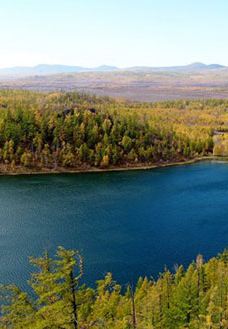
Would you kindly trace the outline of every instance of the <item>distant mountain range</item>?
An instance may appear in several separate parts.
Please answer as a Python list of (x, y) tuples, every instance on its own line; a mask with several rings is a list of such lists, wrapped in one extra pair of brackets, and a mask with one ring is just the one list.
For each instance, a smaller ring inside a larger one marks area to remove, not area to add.
[(0, 69), (0, 75), (3, 76), (24, 76), (45, 75), (57, 74), (66, 73), (71, 73), (92, 72), (109, 72), (113, 71), (118, 70), (118, 68), (113, 66), (107, 66), (105, 65), (93, 68), (89, 68), (77, 66), (59, 65), (55, 65), (42, 64), (32, 67), (22, 67), (20, 66), (16, 67), (4, 68)]
[(0, 89), (22, 89), (47, 92), (66, 91), (74, 91), (131, 100), (140, 101), (154, 101), (183, 99), (228, 98), (228, 67), (217, 64), (212, 64), (208, 65), (201, 63), (195, 63), (185, 66), (161, 67), (145, 67), (141, 66), (125, 68), (120, 68), (106, 65), (94, 68), (86, 68), (77, 66), (57, 65), (48, 65), (44, 64), (33, 67), (16, 67), (5, 69), (0, 69)]
[(16, 67), (4, 68), (0, 69), (0, 77), (11, 77), (39, 76), (56, 74), (69, 73), (97, 72), (112, 72), (116, 71), (143, 72), (177, 72), (186, 73), (197, 72), (212, 70), (220, 70), (228, 67), (221, 65), (217, 64), (213, 64), (207, 65), (203, 63), (193, 63), (193, 64), (182, 66), (160, 67), (152, 67), (138, 66), (126, 68), (119, 68), (115, 66), (110, 66), (106, 65), (100, 66), (93, 68), (82, 67), (78, 66), (58, 65), (54, 65), (42, 64), (32, 67)]
[(195, 72), (200, 71), (214, 70), (223, 69), (227, 67), (219, 64), (209, 64), (209, 65), (202, 63), (198, 62), (187, 65), (181, 66), (160, 67), (132, 67), (127, 69), (127, 70), (132, 71), (136, 71), (155, 72), (163, 72), (161, 71), (168, 72), (187, 72)]

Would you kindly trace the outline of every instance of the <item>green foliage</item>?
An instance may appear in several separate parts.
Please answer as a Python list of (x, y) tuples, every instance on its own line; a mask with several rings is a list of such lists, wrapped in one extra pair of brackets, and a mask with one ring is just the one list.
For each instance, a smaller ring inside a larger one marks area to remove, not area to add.
[(140, 278), (134, 289), (130, 286), (123, 288), (114, 281), (110, 272), (95, 284), (95, 288), (90, 288), (80, 283), (83, 272), (83, 264), (81, 256), (77, 251), (64, 249), (59, 247), (55, 258), (50, 258), (47, 252), (41, 258), (31, 258), (31, 263), (38, 269), (31, 275), (30, 286), (34, 292), (30, 296), (15, 286), (1, 286), (1, 305), (0, 328), (7, 329), (85, 329), (93, 328), (98, 329), (199, 329), (224, 329), (228, 327), (228, 273), (227, 250), (205, 263), (200, 254), (185, 272), (183, 266), (178, 267), (174, 274), (167, 270), (160, 274), (156, 281), (145, 278)]
[[(132, 166), (136, 164), (180, 161), (213, 153), (213, 141), (212, 136), (214, 130), (224, 130), (228, 122), (228, 116), (226, 110), (227, 102), (197, 101), (187, 102), (183, 101), (149, 104), (130, 103), (74, 93), (56, 93), (42, 94), (23, 91), (0, 91), (0, 164), (5, 170), (20, 167), (56, 169), (62, 167), (82, 168), (93, 167)], [(215, 154), (220, 152), (215, 149)]]

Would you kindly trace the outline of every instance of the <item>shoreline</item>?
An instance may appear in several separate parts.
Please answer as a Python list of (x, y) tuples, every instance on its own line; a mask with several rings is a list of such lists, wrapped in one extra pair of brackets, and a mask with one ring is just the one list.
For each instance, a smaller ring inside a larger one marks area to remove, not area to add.
[(175, 162), (160, 163), (148, 164), (143, 164), (128, 166), (123, 166), (106, 168), (102, 169), (102, 168), (91, 167), (71, 168), (73, 169), (61, 167), (57, 169), (50, 169), (46, 168), (38, 169), (26, 169), (22, 167), (16, 167), (15, 170), (2, 170), (0, 165), (0, 176), (10, 176), (33, 175), (40, 175), (63, 174), (94, 173), (117, 172), (126, 171), (149, 170), (162, 168), (192, 164), (203, 161), (209, 161), (228, 162), (228, 157), (204, 156), (205, 157), (200, 157), (188, 160), (179, 161)]

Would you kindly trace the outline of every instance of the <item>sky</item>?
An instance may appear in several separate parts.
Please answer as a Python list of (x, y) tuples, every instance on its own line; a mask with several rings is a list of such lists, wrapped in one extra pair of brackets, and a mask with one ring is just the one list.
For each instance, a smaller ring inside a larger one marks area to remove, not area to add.
[(222, 0), (70, 0), (0, 0), (0, 67), (19, 66), (31, 66), (43, 63), (75, 65), (90, 67), (101, 65), (113, 65), (121, 67), (139, 66), (162, 66), (183, 65), (195, 62), (214, 63), (228, 65), (228, 44), (227, 40), (228, 30), (228, 0)]

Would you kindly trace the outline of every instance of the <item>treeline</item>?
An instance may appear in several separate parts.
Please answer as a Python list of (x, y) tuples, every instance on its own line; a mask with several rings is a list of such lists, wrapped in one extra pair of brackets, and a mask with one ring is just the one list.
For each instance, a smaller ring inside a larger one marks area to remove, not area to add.
[(134, 165), (144, 163), (175, 161), (211, 154), (213, 150), (213, 129), (224, 124), (225, 111), (219, 102), (202, 110), (201, 103), (192, 103), (192, 111), (189, 103), (187, 111), (171, 102), (169, 108), (166, 103), (154, 104), (134, 104), (102, 98), (75, 93), (61, 93), (41, 94), (24, 91), (0, 91), (0, 164), (7, 169), (13, 170), (18, 166), (33, 168), (43, 168), (56, 169), (60, 167), (104, 167), (123, 165)]
[(31, 276), (29, 283), (32, 290), (29, 294), (12, 285), (1, 287), (1, 305), (0, 328), (7, 329), (129, 329), (223, 329), (228, 328), (228, 250), (205, 263), (200, 255), (185, 271), (183, 266), (176, 267), (174, 274), (166, 269), (157, 280), (140, 277), (135, 287), (129, 286), (122, 287), (114, 281), (110, 273), (106, 275), (104, 279), (97, 281), (94, 289), (81, 284), (83, 272), (83, 262), (80, 254), (76, 251), (59, 248), (55, 258), (50, 258), (47, 252), (41, 258), (31, 258), (31, 262), (37, 269)]

